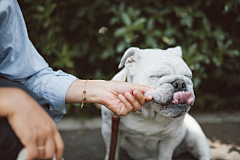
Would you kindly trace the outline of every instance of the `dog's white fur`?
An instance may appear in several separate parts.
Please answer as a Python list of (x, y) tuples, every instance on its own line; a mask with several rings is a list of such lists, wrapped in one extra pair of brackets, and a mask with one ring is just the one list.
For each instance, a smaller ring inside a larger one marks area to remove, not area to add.
[[(201, 160), (210, 160), (210, 149), (206, 137), (198, 123), (187, 113), (190, 108), (190, 105), (185, 105), (182, 108), (177, 105), (174, 107), (163, 107), (173, 100), (174, 88), (172, 84), (175, 80), (180, 80), (186, 84), (186, 90), (191, 92), (194, 97), (193, 86), (191, 79), (192, 74), (191, 71), (182, 59), (182, 53), (180, 47), (171, 48), (166, 50), (154, 49), (150, 49), (140, 50), (142, 49), (132, 47), (126, 51), (120, 63), (119, 68), (123, 67), (125, 65), (124, 69), (114, 76), (113, 80), (125, 81), (148, 86), (156, 86), (156, 90), (147, 91), (146, 95), (151, 94), (155, 100), (142, 106), (140, 111), (131, 113), (126, 116), (122, 116), (120, 121), (117, 146), (115, 160), (119, 160), (119, 147), (121, 146), (128, 154), (132, 158), (138, 160), (171, 160), (173, 156), (177, 155), (185, 151), (189, 151), (191, 153), (197, 158)], [(105, 160), (108, 160), (111, 134), (111, 122), (112, 112), (102, 105), (102, 134), (106, 147), (106, 151)]]

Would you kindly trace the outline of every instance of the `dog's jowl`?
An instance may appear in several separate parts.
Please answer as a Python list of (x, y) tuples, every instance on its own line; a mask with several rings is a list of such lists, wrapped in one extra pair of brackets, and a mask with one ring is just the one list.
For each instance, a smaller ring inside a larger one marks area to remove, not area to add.
[[(193, 104), (195, 99), (192, 80), (192, 72), (183, 60), (181, 49), (180, 47), (170, 48), (166, 50), (156, 49), (142, 49), (132, 47), (127, 50), (121, 60), (119, 68), (125, 66), (119, 73), (114, 76), (113, 80), (124, 81), (153, 87), (154, 85), (157, 90), (151, 90), (144, 94), (146, 95), (153, 94), (153, 100), (143, 106), (139, 111), (130, 113), (126, 116), (122, 116), (120, 121), (117, 146), (115, 160), (119, 160), (119, 148), (122, 147), (128, 154), (132, 158), (138, 160), (171, 160), (174, 156), (187, 151), (200, 160), (210, 160), (210, 149), (206, 137), (198, 123), (188, 114), (188, 112)], [(112, 112), (102, 105), (102, 117), (103, 121), (102, 126), (102, 134), (106, 147), (106, 151), (105, 160), (108, 160), (111, 135), (111, 122)]]

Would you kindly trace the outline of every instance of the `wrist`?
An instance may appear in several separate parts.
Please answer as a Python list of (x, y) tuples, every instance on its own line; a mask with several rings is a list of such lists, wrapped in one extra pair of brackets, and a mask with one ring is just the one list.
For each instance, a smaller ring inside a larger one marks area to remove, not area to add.
[(100, 103), (101, 101), (101, 97), (103, 90), (104, 92), (104, 87), (107, 81), (101, 80), (88, 80), (86, 84), (85, 85), (86, 80), (84, 80), (78, 79), (73, 82), (69, 88), (68, 92), (67, 93), (65, 102), (68, 103), (82, 103), (83, 97), (83, 92), (86, 91), (85, 96), (86, 100), (87, 98), (87, 103)]
[(107, 82), (108, 81), (100, 80), (91, 80), (87, 82), (86, 87), (86, 94), (87, 102), (90, 103), (101, 103), (101, 97)]

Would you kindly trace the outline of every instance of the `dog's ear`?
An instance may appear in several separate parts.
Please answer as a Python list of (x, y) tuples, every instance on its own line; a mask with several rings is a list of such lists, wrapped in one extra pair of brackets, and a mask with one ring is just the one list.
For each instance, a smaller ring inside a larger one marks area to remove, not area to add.
[(127, 49), (124, 54), (122, 58), (118, 67), (119, 69), (123, 67), (125, 65), (130, 71), (134, 71), (137, 67), (138, 63), (140, 57), (139, 56), (140, 49), (136, 47), (132, 47), (128, 49)]
[(168, 48), (167, 51), (168, 51), (175, 54), (180, 55), (178, 56), (182, 57), (182, 50), (180, 46), (179, 46), (172, 48)]

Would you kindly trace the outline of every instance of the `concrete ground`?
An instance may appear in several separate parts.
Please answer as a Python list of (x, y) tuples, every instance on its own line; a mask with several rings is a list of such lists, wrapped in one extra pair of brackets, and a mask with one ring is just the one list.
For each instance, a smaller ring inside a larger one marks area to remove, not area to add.
[[(81, 120), (67, 119), (66, 118), (57, 123), (58, 127), (65, 143), (65, 150), (63, 156), (65, 160), (103, 160), (105, 153), (105, 146), (102, 138), (100, 129), (101, 125), (101, 119), (97, 118), (89, 120), (87, 120), (79, 119)], [(228, 114), (221, 113), (215, 114), (197, 114), (192, 116), (200, 123), (203, 130), (208, 138), (211, 149), (211, 154), (212, 160), (240, 160), (240, 112), (236, 113)], [(176, 160), (197, 160), (189, 154), (185, 153), (173, 159)], [(120, 152), (120, 160), (131, 160), (123, 149)]]

